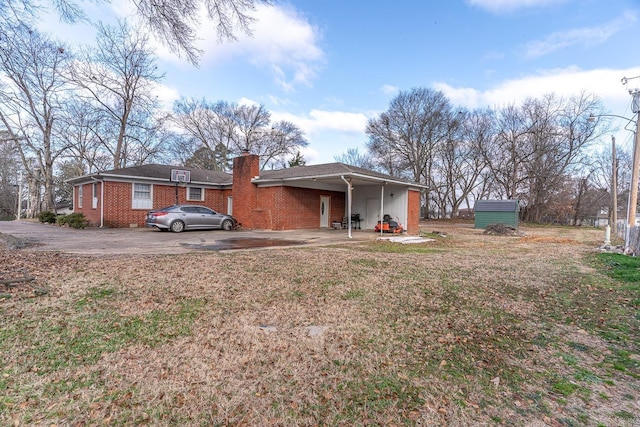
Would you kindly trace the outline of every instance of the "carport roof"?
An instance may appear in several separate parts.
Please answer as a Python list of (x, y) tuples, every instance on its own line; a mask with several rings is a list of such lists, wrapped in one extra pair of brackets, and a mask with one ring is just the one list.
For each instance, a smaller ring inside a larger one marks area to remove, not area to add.
[(259, 176), (254, 178), (253, 182), (259, 184), (271, 184), (302, 180), (334, 181), (337, 183), (343, 183), (342, 177), (349, 178), (360, 181), (366, 181), (372, 183), (390, 183), (419, 188), (423, 188), (423, 185), (400, 178), (366, 169), (341, 163), (329, 163), (326, 164), (303, 166), (282, 169), (280, 170), (267, 170), (261, 171)]

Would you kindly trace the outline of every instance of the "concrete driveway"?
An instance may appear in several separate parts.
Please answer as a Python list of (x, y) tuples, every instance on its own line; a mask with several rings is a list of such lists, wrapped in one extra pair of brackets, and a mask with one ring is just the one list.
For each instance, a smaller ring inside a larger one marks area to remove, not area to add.
[(31, 249), (88, 255), (155, 254), (171, 254), (198, 251), (223, 251), (294, 246), (326, 245), (375, 240), (377, 236), (373, 231), (353, 230), (351, 240), (345, 230), (237, 231), (210, 230), (206, 231), (191, 231), (180, 233), (163, 232), (149, 228), (129, 228), (125, 229), (91, 228), (79, 230), (44, 224), (28, 220), (0, 221), (0, 234), (13, 236), (27, 244)]

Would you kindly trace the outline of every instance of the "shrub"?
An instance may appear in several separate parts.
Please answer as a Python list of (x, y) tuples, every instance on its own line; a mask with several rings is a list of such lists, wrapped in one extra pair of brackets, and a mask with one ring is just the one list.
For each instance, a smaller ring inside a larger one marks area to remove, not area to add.
[(39, 221), (42, 223), (56, 223), (56, 215), (54, 212), (48, 211), (44, 211), (39, 214)]
[(67, 225), (72, 228), (77, 229), (84, 229), (88, 225), (88, 221), (82, 213), (71, 213), (73, 214), (59, 216), (57, 221), (60, 226)]

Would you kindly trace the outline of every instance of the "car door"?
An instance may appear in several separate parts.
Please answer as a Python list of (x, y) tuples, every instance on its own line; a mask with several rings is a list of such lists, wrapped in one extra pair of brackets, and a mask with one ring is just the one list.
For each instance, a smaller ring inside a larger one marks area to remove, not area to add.
[(185, 229), (191, 229), (200, 228), (200, 214), (195, 207), (183, 206), (180, 210), (180, 218), (185, 224)]
[(200, 228), (220, 228), (221, 221), (222, 215), (218, 214), (214, 211), (208, 208), (204, 207), (197, 207), (196, 209), (200, 216), (199, 218)]

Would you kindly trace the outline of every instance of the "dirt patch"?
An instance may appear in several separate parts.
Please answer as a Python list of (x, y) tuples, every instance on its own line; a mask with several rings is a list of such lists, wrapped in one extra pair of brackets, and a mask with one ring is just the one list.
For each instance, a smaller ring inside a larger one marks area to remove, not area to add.
[(275, 247), (295, 246), (305, 244), (306, 242), (302, 241), (282, 239), (260, 238), (230, 238), (228, 239), (218, 240), (212, 244), (208, 243), (196, 244), (183, 243), (182, 246), (187, 248), (210, 251), (221, 251), (230, 250), (249, 249)]
[(515, 227), (503, 224), (493, 224), (495, 225), (490, 225), (486, 227), (483, 234), (488, 235), (493, 235), (514, 236), (524, 236), (524, 233), (520, 231)]
[(519, 241), (526, 243), (546, 243), (565, 244), (576, 245), (581, 243), (576, 240), (568, 238), (562, 238), (550, 236), (529, 235), (527, 236), (523, 236)]

